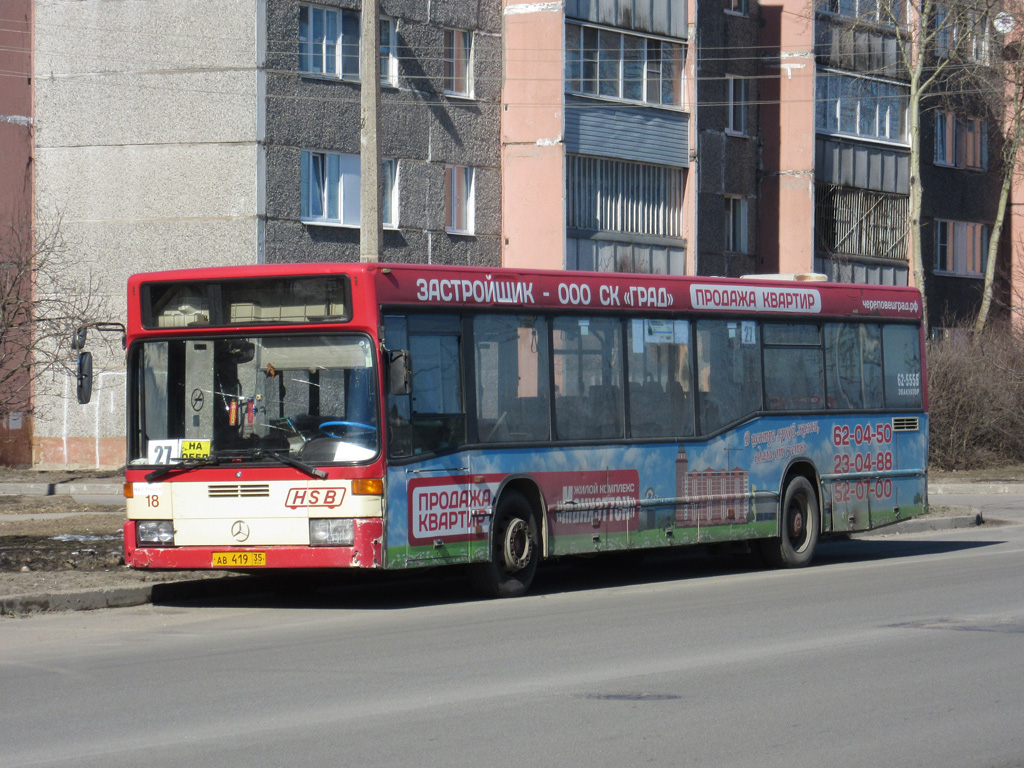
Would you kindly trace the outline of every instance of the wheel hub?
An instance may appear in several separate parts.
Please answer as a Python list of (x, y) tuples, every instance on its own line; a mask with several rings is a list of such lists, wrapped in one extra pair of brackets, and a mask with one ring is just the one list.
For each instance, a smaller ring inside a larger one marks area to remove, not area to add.
[(804, 529), (804, 518), (802, 512), (796, 512), (791, 517), (790, 531), (792, 539), (798, 540), (802, 538)]
[(528, 565), (532, 556), (532, 542), (527, 522), (518, 517), (510, 522), (505, 532), (503, 550), (505, 565), (509, 570), (520, 570)]

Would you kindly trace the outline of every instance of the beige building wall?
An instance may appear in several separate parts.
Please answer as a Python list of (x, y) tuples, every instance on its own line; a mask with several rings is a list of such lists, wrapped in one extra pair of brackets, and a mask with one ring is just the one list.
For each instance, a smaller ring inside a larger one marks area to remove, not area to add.
[(503, 6), (504, 65), (502, 99), (502, 264), (508, 267), (554, 269), (564, 269), (565, 215), (564, 204), (563, 81), (563, 15), (561, 3), (505, 0)]
[[(36, 124), (36, 214), (41, 224), (58, 217), (79, 282), (107, 301), (110, 321), (125, 321), (127, 276), (133, 272), (255, 262), (260, 256), (263, 206), (263, 75), (259, 69), (265, 55), (265, 42), (258, 30), (263, 29), (264, 3), (260, 0), (150, 2), (146, 0), (42, 0), (36, 3), (36, 55), (34, 65)], [(41, 467), (118, 466), (124, 462), (125, 366), (118, 342), (107, 353), (94, 333), (88, 346), (96, 355), (94, 396), (91, 405), (77, 405), (73, 377), (43, 383), (37, 390), (33, 463)]]
[(760, 7), (762, 25), (760, 38), (766, 60), (772, 61), (774, 53), (779, 53), (777, 63), (768, 64), (760, 82), (763, 179), (759, 204), (758, 251), (764, 258), (763, 271), (787, 273), (813, 271), (814, 248), (815, 68), (813, 53), (813, 23), (806, 13), (806, 4), (801, 0), (783, 0), (782, 4), (762, 3)]

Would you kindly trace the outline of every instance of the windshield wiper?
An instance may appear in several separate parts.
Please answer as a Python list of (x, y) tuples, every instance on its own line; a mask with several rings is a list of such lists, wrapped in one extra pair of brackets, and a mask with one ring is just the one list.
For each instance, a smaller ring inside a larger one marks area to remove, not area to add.
[(211, 456), (194, 459), (189, 459), (162, 466), (148, 473), (145, 478), (148, 482), (152, 482), (157, 479), (174, 471), (187, 472), (200, 467), (217, 465), (221, 463), (221, 457), (212, 454)]
[(327, 479), (328, 473), (298, 459), (296, 459), (288, 455), (262, 449), (256, 448), (247, 454), (252, 458), (257, 459), (270, 458), (284, 464), (298, 469), (318, 479)]

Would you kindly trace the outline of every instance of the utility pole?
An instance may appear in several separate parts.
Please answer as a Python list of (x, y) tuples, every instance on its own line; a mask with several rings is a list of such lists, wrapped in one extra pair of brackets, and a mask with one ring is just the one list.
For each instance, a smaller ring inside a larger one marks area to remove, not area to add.
[(360, 150), (360, 262), (379, 262), (383, 227), (382, 210), (381, 152), (379, 134), (380, 78), (379, 31), (379, 13), (378, 0), (362, 0), (360, 69), (361, 77)]

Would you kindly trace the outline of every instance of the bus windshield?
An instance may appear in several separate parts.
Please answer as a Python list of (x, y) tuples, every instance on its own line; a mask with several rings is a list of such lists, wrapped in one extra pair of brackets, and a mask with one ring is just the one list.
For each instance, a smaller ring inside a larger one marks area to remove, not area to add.
[(256, 457), (272, 452), (313, 464), (365, 462), (374, 458), (379, 450), (377, 383), (370, 338), (362, 334), (174, 339), (143, 342), (132, 354), (133, 379), (137, 392), (129, 460), (133, 465), (156, 465), (205, 458), (226, 452), (247, 451)]

